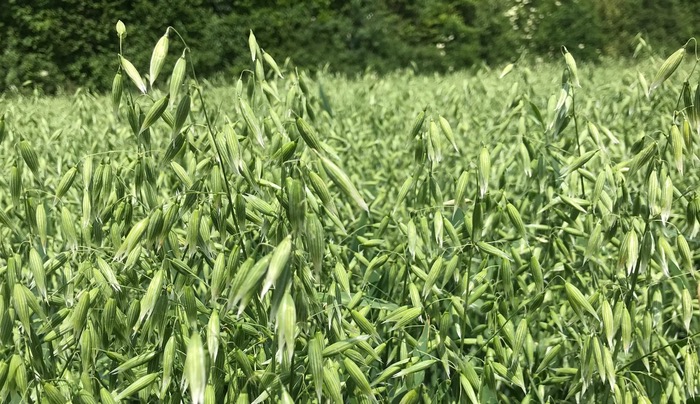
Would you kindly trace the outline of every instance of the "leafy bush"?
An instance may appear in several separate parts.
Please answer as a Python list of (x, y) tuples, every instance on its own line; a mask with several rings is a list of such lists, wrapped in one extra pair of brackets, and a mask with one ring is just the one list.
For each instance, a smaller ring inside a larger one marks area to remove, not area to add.
[(210, 0), (156, 2), (150, 1), (73, 0), (24, 2), (9, 0), (0, 15), (0, 32), (4, 33), (0, 46), (0, 91), (40, 88), (47, 93), (83, 87), (103, 92), (109, 90), (116, 52), (111, 25), (118, 19), (125, 21), (140, 36), (131, 39), (124, 53), (138, 63), (146, 63), (163, 26), (174, 26), (200, 51), (192, 57), (202, 77), (222, 76), (233, 81), (247, 68), (245, 36), (253, 29), (271, 53), (289, 56), (296, 66), (311, 70), (324, 70), (354, 75), (370, 69), (381, 74), (411, 67), (422, 74), (463, 69), (485, 62), (492, 66), (532, 56), (557, 57), (561, 45), (576, 51), (579, 61), (597, 61), (600, 56), (631, 56), (639, 33), (656, 49), (667, 51), (694, 34), (693, 30), (700, 24), (700, 13), (690, 0), (643, 1), (639, 0), (606, 0), (561, 2), (549, 0), (437, 1), (422, 2), (353, 0), (349, 1), (320, 0), (299, 2), (279, 0), (261, 2)]

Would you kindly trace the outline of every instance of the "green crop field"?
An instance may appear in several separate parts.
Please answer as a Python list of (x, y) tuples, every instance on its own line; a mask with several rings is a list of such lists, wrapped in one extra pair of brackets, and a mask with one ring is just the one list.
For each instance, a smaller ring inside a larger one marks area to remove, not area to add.
[(69, 97), (0, 95), (0, 386), (0, 401), (61, 403), (130, 402), (254, 403), (271, 402), (393, 403), (502, 402), (668, 403), (692, 401), (700, 391), (698, 292), (700, 208), (700, 95), (695, 53), (680, 50), (670, 56), (646, 54), (635, 61), (576, 66), (574, 50), (546, 63), (525, 62), (446, 75), (419, 76), (407, 71), (377, 77), (370, 72), (356, 78), (302, 72), (264, 52), (250, 34), (250, 67), (233, 86), (216, 86), (197, 78), (188, 47), (182, 55), (167, 51), (170, 43), (183, 39), (171, 27), (155, 47), (150, 66), (133, 66), (127, 51), (114, 61), (115, 78), (112, 95), (96, 96), (82, 90)]

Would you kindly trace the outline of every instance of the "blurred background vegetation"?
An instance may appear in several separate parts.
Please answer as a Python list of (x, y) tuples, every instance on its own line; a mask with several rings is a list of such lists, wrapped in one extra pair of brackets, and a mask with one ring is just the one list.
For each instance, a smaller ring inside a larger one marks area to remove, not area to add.
[(492, 65), (555, 55), (564, 44), (580, 62), (596, 62), (608, 57), (621, 58), (631, 57), (640, 45), (647, 44), (656, 51), (667, 53), (683, 45), (700, 24), (700, 10), (694, 0), (307, 0), (168, 0), (0, 0), (0, 74), (0, 92), (38, 89), (47, 93), (84, 87), (97, 91), (108, 90), (117, 67), (118, 43), (114, 27), (119, 18), (127, 25), (126, 57), (145, 71), (153, 46), (169, 25), (177, 29), (188, 42), (199, 74), (208, 77), (235, 78), (246, 65), (248, 32), (252, 29), (261, 45), (281, 63), (288, 57), (297, 66), (313, 70), (326, 66), (331, 71), (352, 75), (369, 69), (380, 74), (400, 68), (414, 69), (418, 73), (444, 72), (483, 64)]

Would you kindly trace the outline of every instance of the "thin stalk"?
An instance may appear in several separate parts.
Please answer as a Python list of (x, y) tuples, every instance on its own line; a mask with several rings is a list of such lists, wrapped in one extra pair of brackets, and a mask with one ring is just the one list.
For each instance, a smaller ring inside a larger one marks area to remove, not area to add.
[[(410, 270), (410, 262), (407, 258), (406, 262), (406, 266), (404, 275), (403, 280), (403, 288), (402, 295), (404, 296), (402, 304), (405, 304), (409, 298), (408, 289), (408, 281)], [(408, 253), (407, 257), (410, 256), (410, 252), (407, 251)]]
[[(237, 232), (242, 236), (242, 232), (234, 213), (234, 203), (230, 186), (228, 182), (228, 172), (223, 162), (224, 161), (222, 152), (215, 140), (215, 134), (213, 129), (213, 125), (211, 121), (204, 101), (191, 57), (191, 52), (187, 52), (187, 57), (189, 60), (190, 68), (195, 84), (196, 82), (195, 90), (200, 101), (207, 125), (209, 140), (215, 149), (218, 159), (217, 163), (221, 170), (226, 190), (227, 197), (229, 204), (228, 213), (231, 217)], [(187, 43), (177, 30), (172, 27), (168, 27), (168, 29), (172, 29), (180, 39), (185, 47), (185, 48), (189, 49)], [(247, 258), (247, 253), (243, 248), (244, 259)]]
[(460, 326), (461, 326), (460, 334), (460, 348), (464, 348), (464, 343), (466, 330), (466, 326), (468, 306), (468, 302), (470, 291), (471, 268), (472, 264), (473, 255), (475, 247), (473, 244), (469, 254), (467, 266), (467, 279), (466, 286), (462, 319)]
[[(575, 111), (575, 94), (576, 93), (572, 92), (572, 116), (574, 121), (574, 125), (576, 136), (576, 140), (579, 158), (582, 154), (579, 130), (577, 115)], [(579, 175), (581, 190), (584, 199), (587, 198), (585, 189), (585, 185), (584, 181), (583, 176)]]

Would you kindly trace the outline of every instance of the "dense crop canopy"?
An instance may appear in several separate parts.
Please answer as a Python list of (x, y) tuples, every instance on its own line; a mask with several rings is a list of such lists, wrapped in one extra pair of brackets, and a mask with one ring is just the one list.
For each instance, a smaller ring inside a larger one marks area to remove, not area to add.
[[(503, 75), (489, 70), (436, 77), (415, 77), (408, 73), (352, 79), (323, 75), (312, 78), (264, 54), (250, 34), (251, 68), (233, 88), (212, 88), (196, 80), (187, 48), (172, 73), (160, 70), (164, 58), (178, 59), (159, 41), (148, 80), (121, 54), (112, 97), (30, 98), (0, 99), (0, 151), (0, 304), (0, 401), (86, 402), (119, 400), (209, 402), (319, 401), (344, 402), (561, 402), (684, 401), (698, 394), (696, 295), (700, 218), (698, 155), (699, 90), (675, 79), (686, 71), (678, 56), (631, 68), (578, 66), (566, 48), (560, 62), (533, 68), (515, 64)], [(650, 95), (645, 81), (661, 66)], [(174, 41), (180, 36), (170, 27), (164, 38)]]

